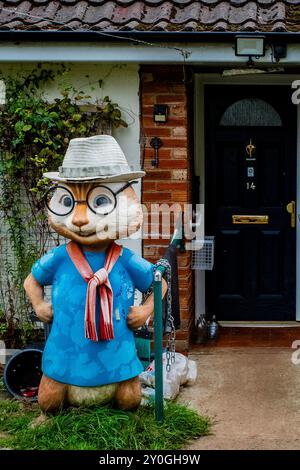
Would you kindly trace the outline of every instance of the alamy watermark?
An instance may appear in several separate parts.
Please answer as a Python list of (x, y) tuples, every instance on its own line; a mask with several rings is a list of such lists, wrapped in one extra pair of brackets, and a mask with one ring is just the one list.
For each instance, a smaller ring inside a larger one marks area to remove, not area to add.
[(292, 354), (291, 359), (292, 364), (297, 365), (299, 365), (300, 363), (300, 340), (294, 340), (291, 346), (292, 349), (296, 349), (295, 350)]
[(7, 348), (5, 342), (6, 341), (0, 340), (0, 364), (6, 364), (8, 359), (9, 358), (15, 354), (18, 350), (17, 349)]
[(299, 105), (300, 103), (300, 79), (296, 80), (294, 80), (291, 85), (292, 89), (296, 89), (295, 90), (292, 94), (291, 99), (293, 104), (295, 105)]
[[(159, 204), (155, 203), (149, 205), (143, 204), (133, 207), (126, 197), (119, 197), (117, 209), (106, 217), (96, 221), (96, 230), (99, 240), (108, 236), (112, 239), (115, 237), (120, 238), (163, 240), (170, 240), (174, 234), (175, 227), (177, 227), (176, 239), (185, 239), (185, 246), (188, 251), (194, 249), (197, 243), (197, 249), (201, 248), (201, 243), (203, 243), (205, 234), (204, 227), (204, 204), (198, 204), (194, 205), (186, 203), (185, 204), (175, 203), (172, 204), (166, 203)], [(178, 218), (181, 218), (182, 223), (178, 224)], [(137, 215), (140, 211), (140, 217)]]

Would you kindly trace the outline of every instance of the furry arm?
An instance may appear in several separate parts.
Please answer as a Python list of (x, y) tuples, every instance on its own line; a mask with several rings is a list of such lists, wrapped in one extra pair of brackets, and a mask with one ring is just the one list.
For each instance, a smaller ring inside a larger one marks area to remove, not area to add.
[(30, 301), (35, 311), (38, 318), (42, 321), (47, 323), (52, 321), (53, 316), (52, 307), (51, 303), (45, 302), (44, 299), (44, 290), (42, 286), (38, 283), (31, 273), (27, 277), (24, 282), (24, 287), (26, 294)]
[[(138, 328), (142, 326), (147, 321), (150, 316), (153, 317), (154, 307), (154, 294), (152, 293), (147, 299), (143, 305), (139, 306), (132, 306), (129, 311), (127, 321), (129, 328), (133, 329), (133, 330)], [(167, 282), (162, 278), (162, 299), (166, 293), (167, 289)]]

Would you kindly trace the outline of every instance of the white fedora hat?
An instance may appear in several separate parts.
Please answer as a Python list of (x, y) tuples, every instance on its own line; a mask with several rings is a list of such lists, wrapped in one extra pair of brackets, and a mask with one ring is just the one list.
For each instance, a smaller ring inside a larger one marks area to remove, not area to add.
[(146, 173), (143, 171), (135, 171), (131, 169), (123, 152), (116, 140), (111, 135), (99, 135), (91, 137), (71, 139), (63, 163), (58, 172), (46, 172), (43, 176), (54, 181), (84, 182), (86, 181), (121, 182), (143, 177)]

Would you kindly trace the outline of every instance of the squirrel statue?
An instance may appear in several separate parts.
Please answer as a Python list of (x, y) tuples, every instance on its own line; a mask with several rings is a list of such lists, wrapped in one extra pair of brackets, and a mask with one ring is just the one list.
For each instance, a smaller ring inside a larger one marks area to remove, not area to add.
[[(38, 401), (43, 412), (52, 412), (66, 405), (87, 405), (114, 402), (117, 407), (128, 410), (137, 408), (141, 400), (141, 390), (139, 376), (143, 369), (136, 352), (133, 330), (142, 326), (153, 313), (154, 306), (153, 293), (142, 306), (134, 306), (135, 289), (145, 293), (153, 283), (154, 265), (114, 241), (136, 233), (142, 225), (142, 209), (133, 186), (146, 173), (131, 170), (123, 152), (114, 138), (108, 134), (71, 140), (59, 172), (44, 173), (44, 177), (55, 183), (47, 192), (46, 197), (49, 224), (54, 231), (70, 241), (53, 249), (36, 262), (24, 283), (24, 287), (38, 318), (44, 322), (53, 323), (43, 352), (42, 367), (43, 375), (39, 386)], [(52, 285), (52, 302), (44, 301), (44, 286)], [(168, 288), (163, 279), (163, 296)]]

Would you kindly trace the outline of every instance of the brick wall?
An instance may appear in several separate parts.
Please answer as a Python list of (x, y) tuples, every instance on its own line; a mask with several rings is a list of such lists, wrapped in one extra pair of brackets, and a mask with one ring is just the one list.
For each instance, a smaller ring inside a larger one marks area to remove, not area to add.
[[(189, 125), (191, 121), (189, 110), (189, 92), (188, 87), (184, 82), (183, 71), (182, 67), (143, 66), (140, 73), (141, 83), (140, 95), (141, 99), (141, 150), (144, 167), (147, 174), (143, 179), (142, 196), (143, 203), (149, 208), (151, 203), (183, 204), (192, 202), (192, 183), (191, 132)], [(189, 333), (194, 320), (194, 297), (193, 274), (191, 270), (191, 253), (187, 252), (178, 256), (180, 295), (181, 329), (177, 333), (177, 350), (188, 350)], [(163, 256), (169, 240), (159, 239), (145, 239), (143, 247), (145, 258), (153, 262)], [(169, 108), (169, 114), (167, 123), (153, 123), (153, 106), (155, 104), (167, 104)], [(150, 140), (155, 136), (160, 137), (164, 145), (159, 149), (159, 164), (158, 168), (152, 166), (151, 161), (154, 157), (154, 151), (150, 145)]]

